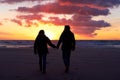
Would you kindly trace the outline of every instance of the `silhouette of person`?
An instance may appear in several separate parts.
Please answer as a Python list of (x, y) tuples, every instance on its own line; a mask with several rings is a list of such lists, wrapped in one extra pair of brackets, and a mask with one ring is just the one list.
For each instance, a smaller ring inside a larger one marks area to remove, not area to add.
[(46, 73), (46, 57), (48, 53), (48, 49), (47, 44), (52, 47), (55, 48), (57, 47), (53, 44), (52, 43), (49, 38), (45, 35), (44, 30), (40, 30), (40, 33), (39, 31), (38, 35), (35, 40), (34, 45), (34, 54), (38, 54), (39, 58), (39, 66), (40, 70), (42, 73)]
[(57, 46), (58, 49), (60, 45), (62, 42), (62, 47), (61, 45), (62, 49), (62, 56), (65, 67), (65, 72), (68, 73), (69, 72), (70, 60), (71, 50), (73, 50), (74, 52), (75, 48), (75, 40), (74, 35), (70, 30), (70, 26), (69, 25), (65, 25), (64, 31), (62, 33), (59, 39)]

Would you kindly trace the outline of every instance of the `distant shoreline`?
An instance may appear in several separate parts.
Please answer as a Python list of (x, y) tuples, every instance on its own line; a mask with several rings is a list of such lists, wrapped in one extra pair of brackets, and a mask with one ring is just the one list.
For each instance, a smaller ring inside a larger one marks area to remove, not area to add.
[[(76, 47), (95, 47), (93, 48), (97, 47), (95, 48), (99, 47), (97, 48), (104, 47), (104, 48), (107, 47), (120, 48), (120, 40), (76, 40)], [(34, 44), (34, 40), (0, 40), (0, 49), (1, 47), (4, 48), (33, 48)], [(58, 41), (56, 40), (52, 40), (52, 44), (53, 43), (56, 45)]]

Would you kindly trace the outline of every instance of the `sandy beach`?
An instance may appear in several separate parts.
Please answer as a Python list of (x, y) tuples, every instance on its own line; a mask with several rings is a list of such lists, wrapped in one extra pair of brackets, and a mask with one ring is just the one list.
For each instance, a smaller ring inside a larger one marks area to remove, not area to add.
[(36, 55), (34, 55), (33, 50), (32, 48), (0, 48), (0, 80), (120, 80), (120, 49), (118, 48), (89, 48), (85, 47), (83, 48), (76, 48), (76, 49), (73, 53), (72, 51), (71, 60), (70, 73), (66, 74), (64, 72), (64, 66), (62, 60), (61, 50), (53, 49), (49, 49), (49, 53), (47, 57), (47, 74), (43, 74), (39, 72), (38, 61), (38, 56)]

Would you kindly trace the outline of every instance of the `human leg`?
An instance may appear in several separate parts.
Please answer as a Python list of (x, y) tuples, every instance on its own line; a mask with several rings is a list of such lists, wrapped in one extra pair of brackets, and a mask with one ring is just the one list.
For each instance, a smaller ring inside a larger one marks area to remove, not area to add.
[(42, 55), (39, 55), (39, 68), (41, 72), (43, 68), (42, 65)]
[(47, 54), (43, 54), (43, 73), (46, 73), (46, 58)]
[(64, 64), (65, 66), (65, 72), (67, 73), (69, 71), (70, 61), (70, 53), (71, 55), (70, 50), (66, 50), (64, 51), (63, 51), (62, 55)]

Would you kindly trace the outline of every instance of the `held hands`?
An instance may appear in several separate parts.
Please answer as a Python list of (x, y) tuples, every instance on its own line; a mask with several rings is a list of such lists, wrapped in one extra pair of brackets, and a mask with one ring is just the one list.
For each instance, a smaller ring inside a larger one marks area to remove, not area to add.
[(57, 46), (54, 47), (57, 49)]
[(58, 49), (59, 47), (55, 45), (54, 45), (53, 49), (54, 48)]
[(56, 45), (54, 48), (59, 49)]
[(57, 44), (57, 49), (59, 49), (59, 46)]
[(53, 45), (53, 48), (57, 48), (57, 46)]

